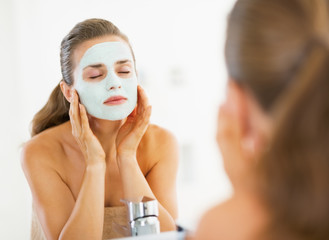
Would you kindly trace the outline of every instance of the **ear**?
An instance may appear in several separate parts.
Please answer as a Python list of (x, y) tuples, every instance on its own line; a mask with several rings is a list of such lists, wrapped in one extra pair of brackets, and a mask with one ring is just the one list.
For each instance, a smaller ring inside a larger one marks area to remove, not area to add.
[(74, 91), (73, 87), (68, 85), (62, 80), (60, 83), (60, 87), (62, 92), (64, 96), (68, 102), (71, 102), (71, 100), (73, 93), (73, 89)]
[(239, 122), (244, 135), (248, 129), (248, 106), (245, 91), (242, 87), (237, 84), (235, 80), (229, 80), (227, 87), (227, 96), (226, 100), (229, 105), (232, 106), (237, 114)]
[(228, 86), (227, 100), (234, 106), (238, 115), (241, 126), (242, 132), (241, 146), (243, 151), (246, 155), (246, 159), (257, 159), (258, 155), (262, 150), (271, 136), (271, 132), (273, 124), (271, 117), (264, 112), (259, 103), (255, 98), (253, 94), (247, 89), (242, 87), (237, 84), (235, 80), (230, 80)]
[(250, 95), (245, 88), (241, 87), (236, 81), (231, 79), (228, 83), (227, 90), (227, 101), (230, 106), (234, 107), (235, 111), (237, 115), (240, 126), (241, 132), (241, 144), (242, 150), (246, 156), (245, 160), (246, 159), (253, 159), (255, 148), (255, 144), (257, 135), (254, 128), (254, 124), (251, 124), (252, 118), (252, 114), (250, 107)]

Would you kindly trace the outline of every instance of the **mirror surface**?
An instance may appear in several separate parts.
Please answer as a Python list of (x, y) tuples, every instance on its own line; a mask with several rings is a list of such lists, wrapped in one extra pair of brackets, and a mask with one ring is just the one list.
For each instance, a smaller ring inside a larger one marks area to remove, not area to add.
[(0, 144), (1, 148), (0, 186), (3, 192), (0, 207), (2, 227), (0, 233), (3, 238), (24, 239), (29, 236), (31, 213), (31, 194), (19, 164), (19, 146), (29, 139), (30, 122), (34, 115), (46, 102), (51, 92), (61, 78), (59, 59), (59, 48), (61, 40), (76, 23), (85, 19), (95, 17), (110, 20), (122, 30), (129, 38), (136, 56), (140, 84), (146, 89), (152, 106), (151, 122), (166, 128), (177, 137), (180, 148), (180, 162), (178, 178), (178, 201), (179, 213), (178, 224), (189, 229), (194, 229), (201, 214), (215, 203), (228, 197), (232, 191), (222, 166), (215, 139), (215, 128), (218, 107), (225, 94), (226, 74), (223, 49), (227, 14), (235, 1), (189, 0), (174, 1), (126, 0), (64, 1), (36, 0), (30, 1), (14, 0), (0, 2), (0, 23), (6, 37), (1, 39), (0, 49), (3, 54), (0, 60), (2, 91), (0, 102), (2, 111)]

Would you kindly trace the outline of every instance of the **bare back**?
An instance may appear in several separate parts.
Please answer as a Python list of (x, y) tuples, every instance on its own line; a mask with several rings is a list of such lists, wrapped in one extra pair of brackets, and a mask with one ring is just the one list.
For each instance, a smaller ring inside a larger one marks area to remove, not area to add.
[(200, 240), (204, 239), (211, 240), (251, 240), (262, 239), (261, 234), (266, 226), (266, 216), (263, 208), (255, 198), (248, 195), (238, 195), (240, 196), (235, 196), (225, 202), (218, 205), (209, 210), (200, 221), (200, 224), (196, 233), (196, 240)]

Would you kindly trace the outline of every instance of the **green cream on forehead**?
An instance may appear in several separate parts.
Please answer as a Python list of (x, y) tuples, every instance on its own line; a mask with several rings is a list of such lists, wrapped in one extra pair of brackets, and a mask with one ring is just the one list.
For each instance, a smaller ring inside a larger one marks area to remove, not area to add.
[[(137, 79), (134, 69), (131, 78), (122, 78), (117, 75), (114, 68), (115, 62), (126, 60), (133, 62), (133, 57), (129, 47), (125, 44), (121, 42), (102, 42), (104, 43), (95, 44), (87, 50), (80, 61), (78, 68), (78, 72), (75, 87), (79, 95), (81, 102), (86, 108), (89, 114), (97, 118), (109, 120), (120, 120), (125, 118), (132, 112), (136, 105), (137, 101)], [(94, 65), (96, 64), (104, 64), (107, 69), (107, 75), (100, 81), (85, 81), (83, 78), (83, 69), (90, 65)], [(119, 105), (109, 106), (104, 104), (104, 101), (113, 96), (122, 96), (128, 99), (126, 102)]]

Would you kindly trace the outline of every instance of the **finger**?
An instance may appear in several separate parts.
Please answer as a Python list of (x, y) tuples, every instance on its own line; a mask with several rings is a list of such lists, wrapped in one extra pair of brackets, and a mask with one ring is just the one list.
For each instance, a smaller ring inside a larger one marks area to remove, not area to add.
[(137, 88), (137, 107), (136, 112), (138, 116), (142, 111), (141, 112), (142, 105), (141, 92), (140, 94), (141, 90), (140, 85), (138, 85)]
[(217, 123), (217, 131), (216, 138), (219, 145), (221, 141), (221, 140), (226, 138), (228, 127), (228, 121), (226, 116), (225, 107), (224, 105), (221, 105), (218, 112)]
[(145, 110), (149, 104), (148, 102), (148, 98), (146, 94), (144, 89), (139, 85), (138, 86), (138, 99), (137, 112), (138, 114), (142, 114)]
[(135, 117), (137, 114), (137, 106), (136, 106), (130, 115), (133, 117)]
[(220, 107), (218, 118), (217, 136), (217, 140), (219, 147), (224, 158), (231, 160), (241, 158), (241, 127), (237, 118), (228, 106), (225, 104)]
[(223, 106), (220, 110), (218, 120), (218, 128), (219, 134), (223, 136), (222, 137), (223, 140), (228, 139), (231, 141), (237, 142), (239, 140), (240, 136), (240, 127), (238, 123), (237, 119), (227, 107), (228, 106)]
[(150, 106), (147, 106), (144, 116), (144, 122), (149, 122), (150, 120), (150, 118), (152, 110), (152, 106), (148, 105)]
[(70, 102), (69, 115), (71, 124), (72, 126), (72, 132), (75, 128), (75, 123), (73, 117), (74, 119), (74, 94), (73, 92), (70, 100)]
[(145, 116), (144, 120), (148, 126), (148, 124), (149, 124), (152, 111), (152, 106), (148, 106), (146, 111), (145, 112)]
[(70, 109), (70, 119), (72, 127), (72, 129), (78, 137), (81, 133), (81, 128), (80, 113), (78, 105), (78, 96), (74, 89), (73, 98), (71, 102)]
[(89, 127), (89, 122), (87, 114), (85, 107), (81, 104), (79, 104), (80, 114), (81, 118), (81, 122), (82, 132), (87, 135), (91, 133), (90, 126)]
[(130, 121), (134, 119), (137, 115), (137, 105), (132, 112), (128, 115), (127, 120), (128, 121)]
[(79, 106), (79, 98), (77, 93), (74, 89), (74, 99), (73, 108), (74, 120), (76, 121), (76, 125), (79, 132), (81, 131), (81, 120)]
[(140, 141), (140, 140), (144, 134), (150, 122), (150, 118), (152, 109), (151, 105), (150, 107), (149, 105), (143, 114), (143, 116), (138, 117), (131, 131), (132, 135), (133, 135), (135, 140), (133, 141)]
[(76, 130), (75, 125), (73, 118), (73, 107), (72, 100), (70, 104), (69, 115), (70, 121), (72, 130), (72, 134), (74, 135), (76, 134)]
[(139, 118), (136, 125), (136, 132), (140, 132), (143, 135), (148, 126), (150, 122), (150, 118), (152, 110), (152, 106), (148, 106), (144, 112), (142, 117)]

